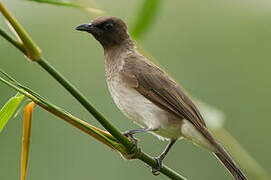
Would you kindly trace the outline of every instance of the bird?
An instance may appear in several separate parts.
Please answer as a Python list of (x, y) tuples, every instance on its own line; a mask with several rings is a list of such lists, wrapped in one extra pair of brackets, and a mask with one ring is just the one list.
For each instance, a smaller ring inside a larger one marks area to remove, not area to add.
[(180, 139), (187, 139), (191, 141), (195, 144), (208, 150), (216, 156), (236, 180), (247, 180), (246, 176), (222, 146), (209, 131), (200, 112), (192, 100), (178, 84), (163, 70), (147, 58), (138, 52), (135, 43), (128, 32), (128, 28), (124, 21), (118, 17), (105, 16), (94, 19), (91, 23), (78, 25), (75, 29), (78, 31), (88, 32), (100, 43), (104, 50), (106, 82), (110, 93), (116, 105), (124, 115), (140, 126), (140, 129), (128, 130), (124, 134), (131, 138), (136, 145), (133, 135), (142, 132), (150, 132), (162, 139), (169, 141), (165, 149), (156, 159), (159, 168), (152, 168), (153, 175), (157, 175), (162, 167), (162, 161), (176, 141)]

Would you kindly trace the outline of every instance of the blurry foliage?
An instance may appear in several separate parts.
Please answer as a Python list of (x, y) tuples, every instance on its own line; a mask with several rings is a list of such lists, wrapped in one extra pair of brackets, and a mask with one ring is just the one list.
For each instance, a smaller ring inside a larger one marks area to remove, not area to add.
[(132, 36), (134, 39), (138, 39), (142, 38), (142, 36), (154, 23), (156, 19), (162, 5), (162, 0), (144, 0), (140, 8), (135, 17), (135, 19), (133, 22), (130, 32)]

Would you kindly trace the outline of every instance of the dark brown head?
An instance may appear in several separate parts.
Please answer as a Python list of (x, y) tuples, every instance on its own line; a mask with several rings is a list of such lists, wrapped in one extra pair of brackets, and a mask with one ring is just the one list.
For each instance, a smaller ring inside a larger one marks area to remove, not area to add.
[(85, 31), (91, 33), (101, 44), (105, 49), (108, 48), (118, 45), (121, 45), (125, 40), (130, 39), (129, 35), (127, 31), (127, 27), (123, 21), (119, 18), (115, 17), (99, 17), (91, 22), (90, 24), (83, 24), (76, 27), (76, 30), (81, 31)]

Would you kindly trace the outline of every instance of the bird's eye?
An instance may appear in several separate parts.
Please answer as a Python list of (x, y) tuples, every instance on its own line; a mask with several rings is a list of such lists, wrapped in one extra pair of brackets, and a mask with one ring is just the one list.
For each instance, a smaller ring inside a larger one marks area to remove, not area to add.
[(112, 29), (113, 28), (113, 24), (111, 23), (109, 23), (105, 25), (105, 29), (108, 30)]

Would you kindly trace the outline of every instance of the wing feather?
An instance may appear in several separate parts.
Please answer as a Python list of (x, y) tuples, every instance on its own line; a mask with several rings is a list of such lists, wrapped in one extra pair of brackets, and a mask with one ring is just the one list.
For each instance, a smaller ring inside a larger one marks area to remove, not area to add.
[(137, 91), (148, 99), (155, 104), (164, 109), (174, 114), (182, 119), (184, 118), (190, 121), (195, 127), (199, 128), (206, 127), (205, 123), (199, 111), (190, 99), (177, 84), (176, 82), (171, 79), (168, 75), (155, 65), (150, 62), (146, 61), (143, 56), (132, 56), (127, 58), (124, 64), (124, 66), (121, 72), (122, 78), (125, 81), (132, 87), (136, 89)]

